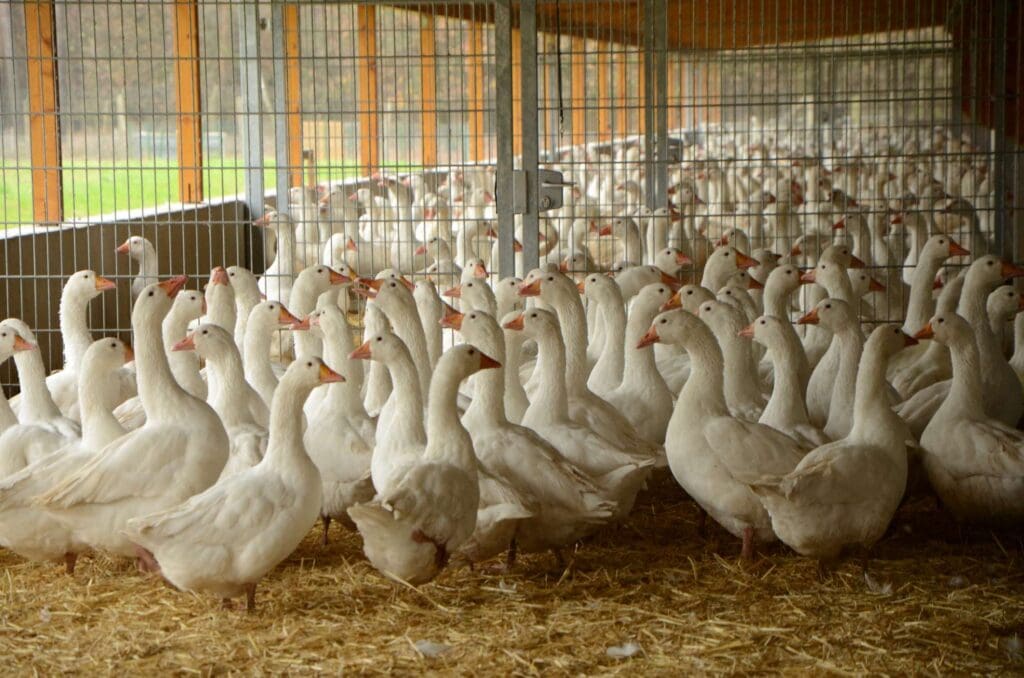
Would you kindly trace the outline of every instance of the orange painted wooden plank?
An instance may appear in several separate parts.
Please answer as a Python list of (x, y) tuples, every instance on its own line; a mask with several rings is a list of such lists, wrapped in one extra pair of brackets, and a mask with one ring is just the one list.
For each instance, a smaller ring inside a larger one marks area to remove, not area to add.
[(633, 106), (637, 116), (637, 133), (642, 135), (646, 131), (645, 108), (645, 55), (643, 51), (637, 51), (637, 73), (638, 91), (634, 93)]
[[(288, 3), (283, 6), (283, 21), (286, 81), (286, 115), (289, 153), (288, 158), (289, 186), (294, 187), (303, 186), (303, 144), (301, 88), (299, 14), (299, 5)], [(315, 170), (315, 158), (311, 164), (310, 184), (315, 185), (316, 181)]]
[(585, 39), (574, 37), (571, 41), (571, 85), (572, 107), (572, 144), (577, 145), (586, 143), (586, 119), (587, 115), (586, 104), (586, 56)]
[(179, 201), (183, 203), (198, 203), (203, 201), (201, 98), (199, 64), (199, 15), (198, 0), (176, 0), (174, 4), (174, 52), (177, 117), (177, 148)]
[(423, 165), (429, 167), (436, 166), (438, 162), (437, 137), (436, 71), (436, 47), (435, 20), (434, 16), (425, 14), (420, 16), (420, 49), (421, 59), (420, 63), (422, 108), (421, 117), (423, 155), (422, 160)]
[(602, 141), (610, 139), (612, 134), (610, 116), (611, 102), (609, 96), (609, 88), (611, 76), (609, 46), (608, 44), (602, 44), (598, 46), (597, 65), (598, 91), (598, 121), (599, 137)]
[(61, 164), (60, 132), (58, 109), (58, 89), (55, 32), (55, 10), (53, 0), (28, 0), (24, 4), (29, 106), (31, 174), (33, 202), (33, 218), (38, 223), (53, 224), (62, 221)]
[(486, 146), (484, 136), (484, 90), (482, 61), (483, 57), (483, 23), (476, 21), (470, 21), (469, 25), (470, 33), (470, 51), (467, 61), (469, 68), (469, 81), (468, 85), (469, 107), (470, 158), (475, 161), (484, 160), (486, 153)]
[(626, 97), (628, 76), (627, 78), (627, 53), (623, 51), (616, 54), (615, 63), (616, 80), (615, 93), (615, 99), (618, 103), (615, 127), (614, 132), (616, 136), (622, 136), (628, 128), (630, 100)]
[(376, 59), (377, 55), (376, 12), (374, 6), (361, 4), (357, 8), (359, 74), (358, 83), (359, 95), (357, 104), (359, 127), (360, 166), (365, 176), (375, 172), (378, 164), (379, 122), (377, 75)]

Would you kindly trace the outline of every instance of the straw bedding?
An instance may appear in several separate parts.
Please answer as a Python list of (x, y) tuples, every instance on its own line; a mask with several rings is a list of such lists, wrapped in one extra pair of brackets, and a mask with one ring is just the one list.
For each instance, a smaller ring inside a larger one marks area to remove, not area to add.
[(627, 524), (605, 530), (575, 550), (565, 571), (548, 554), (524, 555), (510, 574), (486, 567), (448, 570), (435, 582), (417, 589), (396, 586), (377, 574), (363, 558), (358, 536), (333, 527), (329, 547), (319, 547), (319, 526), (293, 556), (259, 585), (255, 614), (221, 609), (218, 600), (177, 592), (126, 564), (98, 556), (81, 560), (73, 579), (55, 565), (29, 563), (0, 551), (0, 653), (7, 671), (52, 673), (59, 671), (138, 673), (312, 672), (505, 674), (677, 674), (684, 672), (796, 670), (815, 673), (1024, 672), (1024, 578), (1021, 571), (1022, 533), (960, 529), (927, 498), (904, 507), (863, 572), (861, 561), (849, 560), (827, 575), (781, 546), (762, 548), (755, 563), (738, 562), (739, 543), (714, 526), (705, 540), (696, 535), (696, 508), (668, 478), (643, 494)]

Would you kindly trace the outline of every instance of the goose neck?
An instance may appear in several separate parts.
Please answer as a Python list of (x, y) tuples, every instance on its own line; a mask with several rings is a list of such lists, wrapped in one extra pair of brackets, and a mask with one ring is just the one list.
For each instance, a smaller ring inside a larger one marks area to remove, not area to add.
[(419, 421), (422, 426), (423, 416), (423, 398), (419, 388), (419, 380), (416, 368), (411, 357), (408, 353), (404, 353), (385, 363), (390, 374), (393, 387), (391, 395), (394, 405), (392, 421), (414, 424)]
[(885, 422), (896, 416), (892, 411), (889, 402), (888, 385), (885, 378), (886, 361), (880, 346), (870, 342), (864, 346), (856, 376), (852, 426), (848, 438), (867, 439), (886, 434)]
[(587, 371), (586, 359), (587, 349), (587, 335), (585, 315), (581, 301), (577, 298), (558, 299), (554, 305), (560, 322), (564, 345), (563, 350), (564, 372), (567, 388), (574, 393), (581, 391), (586, 387)]
[(772, 346), (770, 351), (773, 365), (773, 390), (761, 418), (762, 423), (776, 422), (791, 425), (805, 425), (809, 423), (804, 394), (804, 390), (798, 367), (797, 355), (795, 351), (800, 350), (799, 339), (794, 332), (793, 339), (796, 343), (784, 341)]
[(977, 420), (987, 419), (983, 406), (982, 367), (978, 347), (973, 337), (966, 334), (949, 343), (949, 349), (952, 367), (952, 380), (950, 392), (943, 404), (944, 415), (955, 413), (967, 418)]
[(457, 407), (458, 388), (463, 376), (453, 371), (442, 368), (438, 370), (431, 382), (426, 433), (428, 442), (425, 456), (437, 460), (453, 464), (468, 472), (476, 467), (472, 442), (469, 433), (461, 423)]
[(710, 416), (729, 416), (724, 393), (724, 361), (721, 349), (710, 329), (697, 327), (694, 331), (689, 332), (682, 343), (690, 357), (691, 373), (684, 386), (677, 402), (677, 410), (681, 408), (692, 409), (691, 416), (703, 414)]
[(933, 286), (935, 278), (941, 265), (941, 261), (937, 261), (934, 257), (923, 257), (918, 260), (912, 275), (907, 314), (903, 328), (909, 334), (916, 332), (927, 322), (933, 313), (935, 305), (932, 296)]
[(66, 289), (61, 297), (59, 312), (59, 320), (62, 339), (64, 343), (64, 369), (73, 370), (77, 369), (81, 364), (83, 356), (92, 342), (92, 337), (87, 321), (88, 300), (82, 298), (79, 293)]
[(611, 300), (600, 305), (601, 315), (605, 328), (605, 339), (604, 346), (592, 371), (612, 376), (616, 384), (622, 380), (624, 365), (624, 346), (627, 321), (624, 304), (617, 300)]
[(640, 384), (662, 378), (657, 368), (653, 349), (636, 349), (637, 345), (650, 326), (657, 312), (655, 308), (634, 303), (628, 318), (622, 345), (624, 354), (623, 383)]
[(296, 385), (284, 380), (275, 391), (270, 411), (269, 435), (264, 462), (273, 465), (280, 465), (303, 458), (308, 458), (303, 438), (303, 406), (311, 391), (309, 387)]
[(568, 398), (566, 386), (566, 365), (565, 346), (561, 337), (555, 332), (545, 332), (537, 337), (538, 354), (534, 370), (539, 370), (540, 382), (535, 398), (531, 402), (531, 407), (544, 414), (546, 419), (557, 420), (568, 420)]
[(54, 402), (46, 384), (46, 372), (39, 349), (16, 352), (14, 358), (16, 365), (23, 401), (21, 411), (21, 419), (24, 424), (46, 419), (58, 418), (62, 415)]
[(170, 369), (166, 351), (158, 329), (158, 321), (154, 318), (143, 318), (133, 323), (136, 339), (135, 349), (139, 398), (149, 420), (181, 419), (181, 407), (184, 403), (187, 395), (176, 382)]

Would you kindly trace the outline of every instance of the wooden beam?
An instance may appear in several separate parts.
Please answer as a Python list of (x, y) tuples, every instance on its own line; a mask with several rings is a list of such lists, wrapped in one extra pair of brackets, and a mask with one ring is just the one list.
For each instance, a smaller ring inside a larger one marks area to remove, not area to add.
[(360, 4), (357, 8), (359, 77), (358, 82), (359, 95), (357, 104), (359, 127), (360, 168), (362, 173), (367, 176), (376, 172), (379, 160), (378, 150), (379, 140), (379, 113), (378, 106), (376, 12), (374, 6)]
[(522, 89), (522, 78), (521, 33), (519, 29), (514, 28), (511, 35), (512, 45), (512, 89), (513, 111), (513, 154), (517, 156), (522, 155), (522, 127), (521, 123), (522, 115), (521, 105)]
[(542, 87), (538, 99), (538, 106), (540, 110), (540, 130), (541, 148), (545, 150), (549, 149), (550, 129), (550, 113), (549, 109), (551, 102), (549, 95), (551, 82), (551, 67), (548, 62), (548, 56), (554, 52), (553, 41), (548, 37), (544, 37), (538, 40), (538, 44), (543, 44), (543, 48), (539, 47), (545, 57), (538, 56), (538, 69), (541, 73)]
[(628, 54), (624, 51), (618, 51), (615, 56), (615, 63), (616, 83), (614, 96), (618, 103), (618, 107), (616, 111), (616, 119), (614, 135), (619, 136), (623, 135), (628, 128), (629, 112), (630, 100), (626, 98), (627, 84), (627, 60)]
[(484, 136), (484, 117), (483, 70), (482, 66), (483, 52), (483, 23), (472, 19), (469, 23), (470, 37), (469, 54), (467, 60), (469, 71), (468, 95), (469, 99), (469, 118), (470, 156), (471, 160), (477, 161), (485, 159), (486, 147)]
[(599, 140), (604, 141), (610, 139), (612, 135), (610, 116), (610, 109), (609, 88), (611, 76), (609, 53), (610, 45), (605, 43), (598, 46), (597, 63), (598, 95), (598, 122)]
[(58, 76), (56, 50), (55, 8), (52, 0), (28, 0), (24, 4), (26, 35), (26, 56), (28, 77), (31, 171), (34, 221), (41, 224), (56, 224), (62, 221), (61, 156), (58, 104)]
[(643, 51), (637, 51), (637, 74), (638, 90), (634, 102), (634, 106), (637, 117), (637, 130), (638, 134), (644, 134), (646, 130), (646, 123), (644, 111), (645, 107), (645, 55)]
[(202, 148), (202, 134), (200, 76), (199, 15), (198, 0), (176, 0), (174, 4), (174, 51), (177, 124), (178, 200), (183, 203), (198, 203), (203, 201)]
[(586, 120), (587, 116), (586, 103), (586, 80), (585, 39), (573, 37), (570, 44), (571, 54), (571, 85), (572, 107), (572, 144), (577, 145), (586, 143)]
[[(302, 118), (299, 16), (299, 5), (287, 3), (282, 7), (285, 54), (287, 131), (288, 137), (289, 187), (299, 187), (303, 186), (303, 168), (304, 164)], [(316, 159), (312, 158), (310, 164), (310, 183), (316, 185), (315, 166)]]
[(420, 62), (422, 110), (421, 114), (422, 142), (422, 164), (427, 167), (437, 166), (438, 161), (437, 138), (436, 68), (436, 40), (434, 15), (420, 15)]

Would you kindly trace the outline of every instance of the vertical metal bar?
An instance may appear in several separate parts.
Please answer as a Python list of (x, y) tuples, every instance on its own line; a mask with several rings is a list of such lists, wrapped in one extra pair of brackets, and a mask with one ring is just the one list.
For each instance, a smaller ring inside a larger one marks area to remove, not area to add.
[(609, 61), (611, 44), (606, 42), (600, 42), (598, 46), (597, 62), (598, 94), (597, 104), (598, 108), (598, 137), (600, 141), (608, 141), (611, 137), (611, 130), (609, 89), (611, 74)]
[[(513, 184), (513, 105), (511, 96), (500, 95), (496, 97), (497, 151), (496, 184), (495, 198), (498, 221), (499, 275), (504, 278), (515, 274)], [(495, 22), (494, 26), (495, 44), (496, 85), (498, 93), (509, 93), (512, 87), (511, 0), (496, 0), (495, 5)]]
[(284, 18), (285, 8), (283, 3), (279, 0), (271, 4), (272, 57), (274, 77), (274, 104), (273, 117), (275, 133), (275, 171), (277, 208), (281, 212), (288, 208), (290, 173), (297, 163), (301, 178), (301, 152), (297, 158), (290, 156), (288, 133), (288, 119), (286, 113), (288, 107), (287, 80), (287, 68), (285, 56), (285, 33)]
[[(264, 190), (262, 147), (262, 127), (259, 62), (259, 34), (260, 26), (257, 2), (243, 2), (235, 5), (235, 16), (239, 35), (238, 58), (242, 98), (242, 119), (243, 155), (246, 201), (251, 217), (261, 216), (264, 211)], [(283, 210), (284, 204), (277, 207)]]
[(644, 136), (645, 202), (648, 207), (654, 208), (656, 201), (656, 152), (657, 134), (655, 116), (657, 89), (655, 80), (656, 62), (657, 57), (655, 39), (656, 0), (644, 0), (643, 13), (644, 36), (643, 41), (643, 82), (647, 84), (643, 93), (643, 130)]
[(174, 53), (177, 117), (177, 148), (179, 201), (183, 203), (197, 203), (203, 201), (202, 152), (202, 102), (199, 84), (199, 21), (197, 0), (176, 0), (174, 7)]
[(28, 84), (32, 190), (34, 220), (41, 224), (56, 224), (62, 220), (61, 157), (58, 90), (58, 71), (56, 53), (56, 29), (54, 3), (50, 0), (37, 0), (24, 3)]
[(655, 188), (653, 200), (649, 207), (664, 206), (667, 202), (669, 149), (668, 138), (668, 78), (667, 25), (668, 17), (666, 0), (655, 0), (654, 33), (655, 42), (656, 76), (657, 87), (653, 88), (657, 97), (656, 104), (656, 118), (655, 122), (657, 141)]
[(538, 173), (539, 156), (538, 129), (539, 124), (538, 107), (537, 34), (536, 0), (521, 0), (520, 7), (522, 110), (527, 113), (522, 116), (522, 167), (527, 199), (526, 210), (522, 217), (523, 273), (536, 267), (539, 261), (539, 211), (538, 194), (539, 190)]
[(483, 161), (486, 157), (486, 145), (484, 141), (484, 104), (482, 55), (483, 51), (483, 25), (476, 15), (475, 6), (473, 7), (473, 18), (469, 20), (470, 52), (467, 59), (469, 72), (468, 77), (469, 110), (470, 159), (474, 161)]
[(1007, 211), (1006, 196), (1010, 185), (1008, 180), (1009, 162), (1009, 147), (1006, 133), (1007, 127), (1007, 42), (1008, 0), (994, 0), (992, 13), (993, 31), (992, 47), (993, 89), (992, 95), (993, 115), (993, 152), (994, 156), (993, 171), (993, 222), (995, 252), (1000, 256), (1007, 259), (1013, 259), (1013, 235)]

